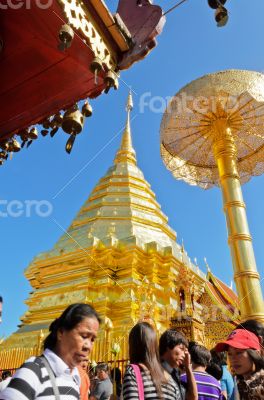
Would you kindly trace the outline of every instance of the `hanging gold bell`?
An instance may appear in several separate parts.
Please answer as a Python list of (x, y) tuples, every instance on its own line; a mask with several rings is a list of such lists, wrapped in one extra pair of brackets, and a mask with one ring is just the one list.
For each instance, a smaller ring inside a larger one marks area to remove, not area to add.
[(82, 114), (86, 117), (90, 117), (92, 115), (93, 111), (92, 106), (88, 103), (90, 102), (86, 101), (83, 106), (82, 109)]
[(214, 8), (212, 9), (216, 9), (220, 6), (218, 5), (224, 5), (226, 2), (226, 0), (208, 0), (208, 3), (209, 7)]
[(19, 142), (15, 139), (14, 138), (9, 141), (9, 146), (8, 151), (11, 152), (16, 152), (20, 151), (21, 147)]
[[(50, 132), (50, 136), (53, 137), (55, 135), (59, 128), (59, 124), (58, 126), (57, 121), (61, 126), (61, 122), (63, 118), (60, 114), (58, 114), (54, 115), (54, 116), (50, 122), (50, 128), (52, 128), (52, 130)], [(61, 120), (59, 119), (61, 116)]]
[(16, 134), (21, 137), (22, 142), (24, 142), (28, 139), (29, 135), (28, 137), (29, 133), (29, 129), (24, 129), (20, 131)]
[(20, 131), (17, 133), (18, 137), (19, 135), (22, 141), (21, 146), (21, 148), (23, 148), (28, 140), (29, 134), (29, 129), (24, 129)]
[(50, 124), (51, 128), (53, 128), (61, 126), (63, 118), (62, 114), (60, 113), (59, 113), (55, 115)]
[(104, 82), (106, 86), (105, 93), (107, 94), (112, 86), (113, 87), (116, 91), (118, 88), (118, 81), (116, 73), (115, 73), (112, 71), (108, 71), (106, 75), (105, 74)]
[(217, 26), (220, 27), (221, 27), (225, 26), (228, 20), (228, 12), (226, 8), (222, 6), (220, 6), (216, 9), (215, 14), (215, 21), (217, 22)]
[(103, 69), (103, 65), (102, 61), (99, 57), (95, 57), (93, 61), (91, 62), (90, 67), (91, 72), (94, 74), (95, 82), (96, 86), (98, 83), (98, 81), (97, 77), (99, 72)]
[(50, 128), (50, 119), (49, 118), (45, 119), (42, 123), (42, 125), (45, 130)]
[(61, 126), (64, 131), (69, 134), (78, 134), (82, 131), (84, 124), (84, 115), (81, 113), (79, 109), (73, 111), (72, 107), (70, 110), (66, 111), (63, 117), (62, 123)]
[(5, 159), (5, 161), (8, 157), (8, 153), (5, 151), (0, 151), (0, 158)]
[(74, 32), (72, 28), (67, 24), (63, 24), (59, 32), (59, 38), (60, 42), (59, 49), (63, 51), (71, 46), (72, 41), (74, 37)]
[(8, 151), (9, 145), (9, 144), (8, 140), (3, 140), (5, 141), (0, 142), (0, 146), (3, 150)]
[(28, 139), (30, 139), (34, 140), (38, 138), (38, 132), (36, 127), (32, 127), (34, 128), (31, 128), (28, 135)]

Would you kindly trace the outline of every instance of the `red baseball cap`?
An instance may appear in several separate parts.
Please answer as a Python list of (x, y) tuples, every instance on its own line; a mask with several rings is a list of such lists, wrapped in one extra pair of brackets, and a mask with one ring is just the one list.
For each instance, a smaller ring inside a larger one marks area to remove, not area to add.
[(260, 350), (260, 342), (257, 336), (253, 333), (245, 329), (237, 329), (233, 331), (232, 331), (230, 335), (228, 337), (226, 341), (221, 342), (216, 345), (215, 350), (217, 352), (219, 352), (226, 351), (228, 347), (229, 346), (240, 349), (249, 349)]

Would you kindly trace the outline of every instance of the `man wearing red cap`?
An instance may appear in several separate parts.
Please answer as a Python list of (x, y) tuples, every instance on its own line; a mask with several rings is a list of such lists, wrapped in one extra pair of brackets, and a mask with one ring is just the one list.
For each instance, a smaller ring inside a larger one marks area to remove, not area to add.
[(231, 368), (234, 372), (237, 378), (237, 386), (240, 398), (240, 400), (264, 400), (264, 360), (261, 355), (260, 351), (261, 347), (259, 339), (254, 333), (244, 329), (235, 329), (228, 337), (226, 341), (221, 342), (216, 345), (215, 350), (218, 352), (227, 351)]

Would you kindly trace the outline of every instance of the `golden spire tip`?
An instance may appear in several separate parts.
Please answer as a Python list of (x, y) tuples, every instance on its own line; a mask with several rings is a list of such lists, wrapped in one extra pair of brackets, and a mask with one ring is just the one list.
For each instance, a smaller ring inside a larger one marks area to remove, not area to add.
[(136, 165), (136, 161), (135, 152), (133, 148), (131, 135), (130, 120), (130, 112), (133, 108), (133, 102), (131, 90), (130, 90), (128, 95), (126, 107), (127, 114), (127, 118), (125, 127), (122, 138), (120, 147), (116, 155), (114, 162), (116, 163), (121, 161), (126, 162), (130, 161), (129, 162), (135, 165)]
[(131, 89), (130, 88), (127, 101), (126, 110), (128, 112), (130, 112), (133, 108), (133, 101)]
[(204, 261), (207, 269), (207, 272), (211, 272), (209, 265), (207, 261), (206, 257), (204, 257)]

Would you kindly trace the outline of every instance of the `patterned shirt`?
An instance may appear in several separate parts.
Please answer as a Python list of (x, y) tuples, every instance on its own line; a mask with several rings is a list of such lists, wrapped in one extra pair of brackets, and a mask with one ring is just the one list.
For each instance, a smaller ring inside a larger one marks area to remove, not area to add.
[[(138, 400), (139, 396), (137, 382), (135, 374), (133, 368), (129, 365), (126, 370), (124, 377), (123, 384), (123, 400)], [(140, 368), (144, 389), (144, 400), (155, 400), (159, 398), (156, 388), (153, 382), (149, 371), (144, 369)], [(168, 382), (162, 385), (163, 400), (181, 400), (180, 394), (172, 378), (168, 376)]]
[[(51, 382), (46, 368), (37, 357), (31, 357), (18, 369), (9, 384), (0, 394), (0, 400), (54, 400), (55, 398)], [(55, 380), (59, 390), (60, 396), (60, 400), (79, 400), (80, 396), (80, 378), (77, 367), (71, 371), (61, 358), (49, 349), (45, 349), (44, 354), (50, 365), (55, 375)]]
[(240, 400), (263, 400), (264, 398), (264, 369), (261, 369), (261, 370), (251, 374), (250, 378), (246, 379), (244, 379), (241, 377), (237, 377), (237, 386)]
[(188, 387), (188, 383), (187, 381), (185, 382), (181, 381), (180, 377), (181, 379), (180, 371), (178, 368), (174, 368), (170, 366), (170, 364), (166, 361), (162, 361), (162, 365), (165, 370), (166, 371), (170, 374), (177, 387), (179, 394), (181, 400), (184, 400), (186, 396), (186, 392)]
[[(207, 373), (205, 372), (193, 371), (194, 377), (197, 385), (198, 395), (198, 400), (218, 400), (222, 399), (220, 383), (213, 377)], [(181, 377), (182, 382), (186, 382), (187, 380), (186, 374), (183, 374)]]

